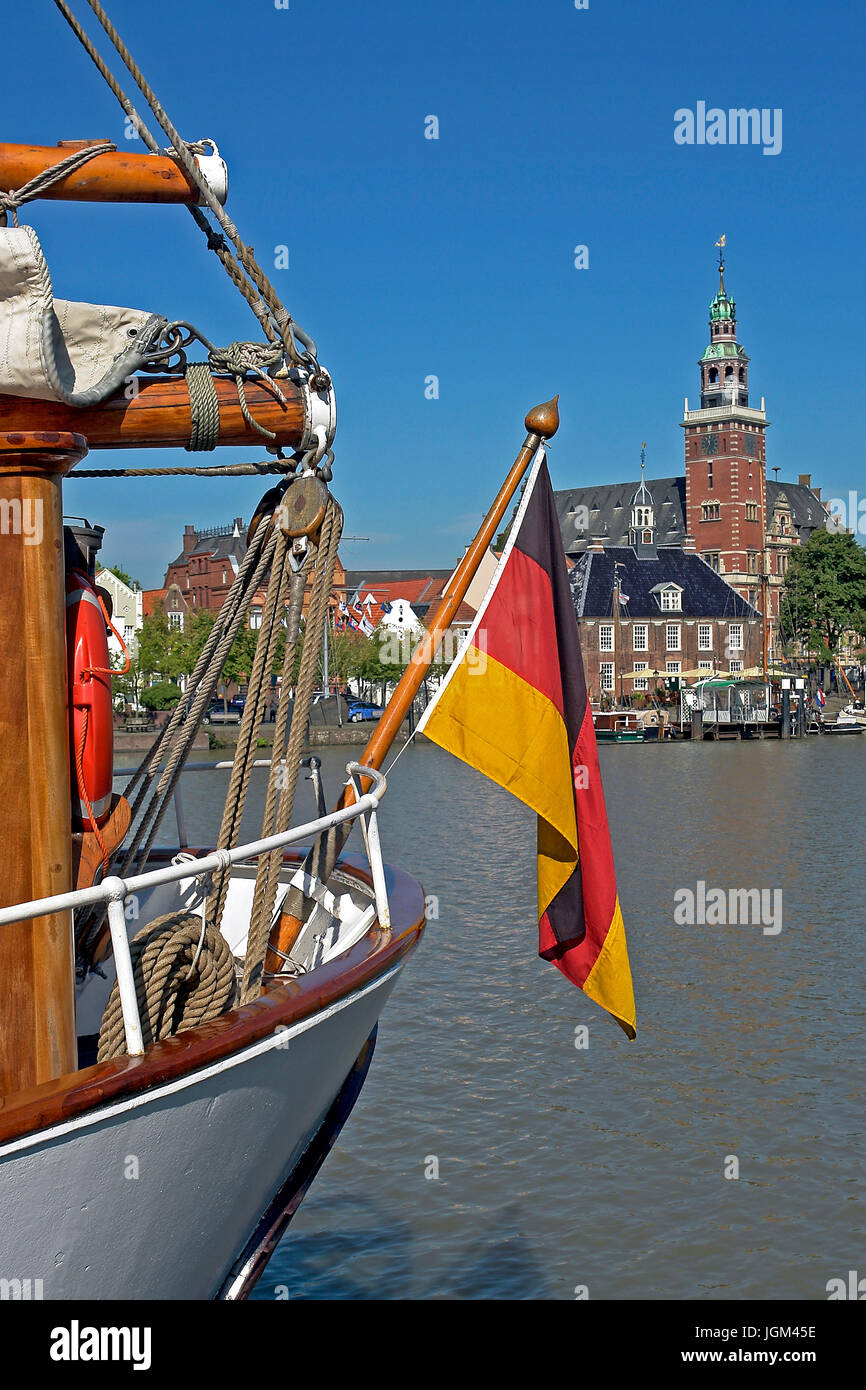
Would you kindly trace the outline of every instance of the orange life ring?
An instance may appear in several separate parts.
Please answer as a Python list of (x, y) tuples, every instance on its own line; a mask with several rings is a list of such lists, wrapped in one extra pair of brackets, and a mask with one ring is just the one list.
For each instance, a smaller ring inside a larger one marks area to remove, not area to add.
[(66, 575), (66, 614), (72, 819), (76, 829), (95, 830), (107, 820), (112, 806), (113, 731), (110, 663), (105, 614), (95, 589), (86, 575), (76, 569)]

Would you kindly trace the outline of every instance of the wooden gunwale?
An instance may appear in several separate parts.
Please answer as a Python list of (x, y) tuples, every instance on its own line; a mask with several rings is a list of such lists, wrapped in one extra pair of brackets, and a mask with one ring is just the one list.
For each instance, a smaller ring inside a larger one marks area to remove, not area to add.
[[(360, 941), (335, 959), (298, 978), (270, 984), (256, 1000), (209, 1023), (153, 1045), (141, 1058), (124, 1057), (96, 1064), (44, 1084), (0, 1098), (0, 1144), (4, 1144), (177, 1079), (219, 1061), (273, 1033), (279, 1027), (292, 1026), (353, 993), (384, 974), (403, 959), (417, 943), (425, 924), (423, 888), (405, 871), (388, 868), (392, 930), (384, 932), (375, 921)], [(353, 855), (343, 857), (337, 866), (371, 887), (372, 879)], [(287, 863), (303, 863), (304, 851), (286, 851), (284, 858)]]

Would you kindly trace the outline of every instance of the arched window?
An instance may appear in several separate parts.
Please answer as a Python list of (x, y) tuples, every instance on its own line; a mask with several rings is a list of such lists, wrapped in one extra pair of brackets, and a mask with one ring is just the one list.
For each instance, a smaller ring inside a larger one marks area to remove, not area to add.
[(710, 384), (714, 384), (718, 383), (718, 368), (712, 367), (708, 373), (708, 381)]

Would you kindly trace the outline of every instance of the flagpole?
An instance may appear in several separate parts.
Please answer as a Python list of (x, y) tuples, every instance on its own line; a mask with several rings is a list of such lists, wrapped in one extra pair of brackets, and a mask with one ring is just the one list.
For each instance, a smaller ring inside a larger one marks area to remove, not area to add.
[[(525, 417), (526, 439), (479, 530), (453, 575), (423, 637), (414, 652), (359, 760), (362, 765), (377, 769), (381, 767), (434, 660), (444, 637), (490, 546), (531, 460), (540, 444), (554, 435), (559, 427), (558, 395), (551, 400), (532, 409)], [(304, 922), (305, 900), (300, 888), (291, 886), (284, 901), (284, 909), (273, 931), (264, 969), (278, 972), (284, 958), (291, 949)], [(349, 823), (344, 823), (322, 834), (307, 855), (303, 871), (324, 881), (332, 872), (349, 832)], [(344, 789), (336, 807), (340, 809), (356, 800), (350, 785)]]

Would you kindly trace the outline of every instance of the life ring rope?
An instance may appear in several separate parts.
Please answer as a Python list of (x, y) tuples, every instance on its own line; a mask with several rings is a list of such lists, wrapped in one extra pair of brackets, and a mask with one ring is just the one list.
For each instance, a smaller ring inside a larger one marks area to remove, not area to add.
[(103, 861), (103, 873), (107, 876), (109, 869), (109, 854), (90, 800), (87, 793), (83, 767), (83, 756), (87, 735), (89, 710), (85, 707), (82, 711), (82, 720), (81, 733), (76, 745), (76, 777), (79, 797), (86, 807), (93, 834), (102, 853)]

